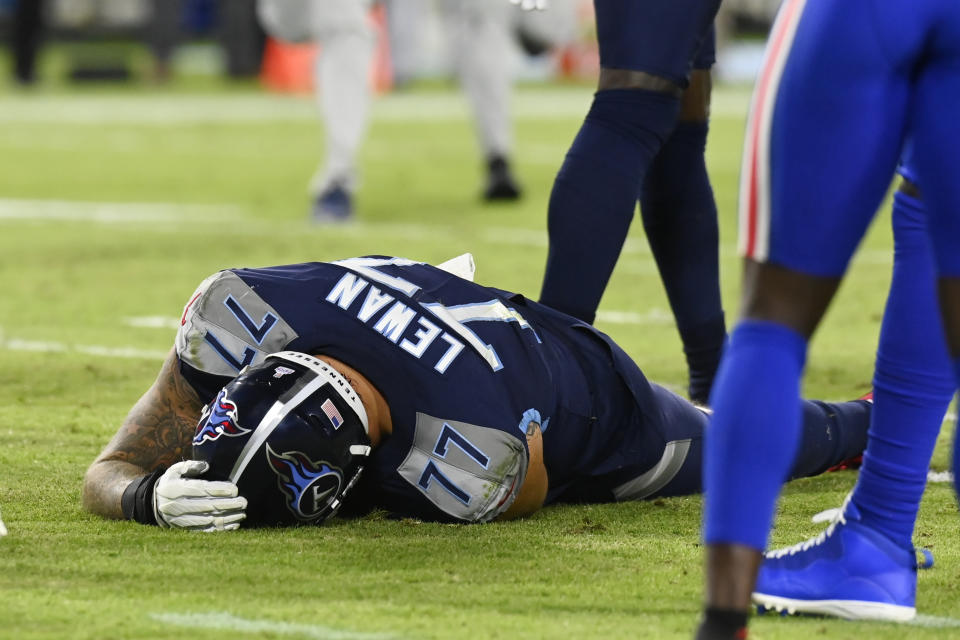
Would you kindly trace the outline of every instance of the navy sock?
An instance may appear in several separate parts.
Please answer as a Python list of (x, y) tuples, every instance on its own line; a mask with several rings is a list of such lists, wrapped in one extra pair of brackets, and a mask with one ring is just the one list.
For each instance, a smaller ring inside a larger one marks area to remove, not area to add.
[(679, 106), (678, 99), (667, 94), (631, 89), (598, 91), (588, 114), (564, 161), (554, 183), (548, 210), (549, 251), (540, 302), (592, 323), (600, 300), (620, 253), (635, 211), (637, 194), (648, 167), (675, 125)]
[(803, 412), (802, 417), (801, 440), (790, 476), (791, 479), (817, 475), (840, 463), (863, 453), (867, 442), (867, 435), (870, 424), (872, 404), (864, 399), (841, 403), (833, 403), (805, 400), (802, 404)]
[(653, 161), (643, 183), (640, 198), (643, 224), (677, 323), (689, 369), (689, 396), (695, 402), (706, 403), (719, 363), (726, 335), (719, 280), (718, 233), (717, 211), (704, 157), (708, 131), (707, 122), (680, 122)]
[(882, 532), (902, 546), (910, 548), (917, 513), (925, 487), (929, 463), (944, 416), (956, 385), (947, 350), (935, 290), (935, 270), (931, 244), (926, 232), (926, 217), (921, 201), (901, 193), (895, 195), (893, 217), (895, 246), (893, 275), (878, 346), (874, 384), (874, 410), (867, 449), (852, 498), (866, 524)]
[(803, 336), (779, 324), (748, 320), (740, 323), (731, 335), (711, 396), (714, 413), (706, 435), (706, 453), (704, 467), (705, 496), (704, 537), (708, 544), (731, 543), (744, 545), (760, 550), (765, 548), (780, 488), (788, 476), (800, 438), (801, 409), (799, 386), (806, 355), (807, 343)]

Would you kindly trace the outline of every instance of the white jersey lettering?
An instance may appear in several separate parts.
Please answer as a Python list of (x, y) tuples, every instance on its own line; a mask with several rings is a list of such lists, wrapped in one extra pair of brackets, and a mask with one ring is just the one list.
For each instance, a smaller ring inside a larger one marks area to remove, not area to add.
[(343, 309), (347, 309), (353, 302), (359, 294), (369, 283), (351, 273), (346, 273), (329, 293), (326, 298), (327, 302), (335, 303)]
[(418, 341), (415, 343), (405, 338), (400, 344), (402, 348), (415, 357), (419, 359), (426, 350), (441, 333), (441, 329), (435, 324), (423, 317), (418, 317), (418, 323), (422, 328), (418, 329), (414, 336)]
[(414, 310), (399, 302), (395, 302), (393, 306), (385, 313), (381, 317), (374, 327), (378, 331), (393, 342), (397, 343), (403, 333), (417, 314)]
[(371, 319), (374, 314), (382, 309), (390, 302), (394, 300), (393, 296), (381, 292), (377, 287), (371, 286), (357, 316), (357, 318), (366, 323)]

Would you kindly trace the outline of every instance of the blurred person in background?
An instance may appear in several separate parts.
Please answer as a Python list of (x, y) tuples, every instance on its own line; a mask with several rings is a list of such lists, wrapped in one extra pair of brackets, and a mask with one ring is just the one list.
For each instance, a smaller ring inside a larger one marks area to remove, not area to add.
[(36, 80), (36, 59), (41, 40), (43, 24), (43, 0), (16, 0), (13, 4), (13, 16), (11, 41), (14, 64), (14, 77), (18, 84), (25, 86), (33, 84)]
[[(367, 129), (371, 97), (368, 74), (375, 50), (374, 34), (367, 15), (373, 0), (258, 0), (258, 10), (262, 24), (271, 36), (290, 42), (316, 41), (322, 48), (315, 67), (315, 88), (326, 130), (326, 158), (311, 182), (312, 216), (316, 222), (340, 222), (352, 219), (358, 182), (357, 155)], [(510, 50), (516, 24), (522, 20), (544, 42), (554, 37), (553, 44), (572, 35), (574, 22), (573, 0), (557, 0), (550, 17), (524, 17), (504, 0), (441, 0), (438, 5), (453, 50), (455, 71), (471, 106), (486, 171), (486, 180), (481, 197), (486, 201), (516, 200), (522, 193), (509, 164), (513, 146), (509, 109), (511, 83)], [(407, 42), (415, 41), (415, 23), (405, 19)], [(392, 2), (388, 8), (401, 13), (407, 6)], [(410, 9), (419, 12), (424, 7), (418, 2)], [(536, 22), (548, 25), (537, 30)]]
[(423, 24), (428, 18), (433, 6), (432, 0), (381, 0), (386, 9), (387, 27), (390, 46), (390, 57), (393, 85), (394, 89), (402, 89), (416, 79), (420, 73), (423, 62), (421, 42), (423, 37)]
[(183, 0), (152, 0), (152, 15), (147, 27), (147, 40), (154, 57), (154, 78), (163, 83), (171, 78), (171, 62), (175, 48), (182, 39), (185, 30), (215, 29), (224, 52), (226, 72), (232, 78), (254, 77), (260, 70), (264, 37), (256, 16), (256, 0), (226, 0), (218, 2), (211, 0), (198, 0), (191, 2)]

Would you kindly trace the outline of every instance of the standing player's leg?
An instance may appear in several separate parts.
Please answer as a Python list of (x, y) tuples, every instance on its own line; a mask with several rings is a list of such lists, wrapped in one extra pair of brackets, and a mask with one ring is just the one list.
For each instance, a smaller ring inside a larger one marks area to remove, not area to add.
[(316, 92), (325, 127), (326, 145), (326, 165), (315, 174), (310, 187), (314, 198), (313, 217), (317, 222), (341, 221), (351, 218), (353, 211), (353, 197), (358, 185), (357, 155), (367, 129), (371, 95), (368, 75), (375, 48), (374, 34), (368, 20), (369, 1), (349, 0), (323, 0), (314, 3), (311, 26), (321, 50), (316, 65)]
[(423, 60), (422, 42), (428, 13), (432, 8), (427, 0), (383, 0), (383, 4), (386, 8), (393, 88), (402, 89), (420, 76), (422, 72)]
[(312, 215), (319, 222), (348, 220), (352, 214), (352, 202), (358, 179), (356, 158), (366, 130), (371, 97), (368, 79), (368, 73), (374, 50), (373, 32), (367, 21), (368, 0), (258, 0), (258, 15), (264, 28), (272, 37), (295, 43), (314, 41), (321, 45), (322, 51), (315, 64), (315, 92), (325, 126), (326, 146), (326, 160), (317, 170), (311, 183)]
[[(776, 500), (797, 446), (800, 420), (799, 389), (808, 341), (833, 296), (848, 261), (881, 200), (893, 173), (902, 139), (910, 87), (909, 73), (891, 65), (887, 42), (859, 17), (875, 10), (870, 0), (829, 3), (789, 0), (782, 7), (769, 41), (764, 67), (756, 86), (746, 142), (741, 188), (741, 249), (746, 258), (741, 322), (731, 336), (712, 395), (714, 412), (706, 452), (704, 536), (707, 544), (706, 613), (698, 638), (732, 638), (744, 628), (756, 575), (773, 518)], [(842, 41), (845, 55), (837, 56), (832, 45)]]
[(707, 171), (704, 154), (707, 140), (711, 85), (710, 68), (714, 61), (713, 30), (697, 55), (690, 85), (684, 93), (677, 126), (651, 164), (640, 194), (641, 214), (646, 234), (664, 284), (683, 344), (689, 372), (688, 395), (694, 401), (706, 405), (727, 335), (721, 300), (719, 276), (719, 238), (716, 206)]
[[(939, 273), (939, 296), (949, 348), (958, 382), (960, 379), (960, 183), (956, 178), (956, 169), (960, 164), (960, 134), (955, 107), (960, 99), (960, 5), (945, 2), (932, 21), (931, 54), (916, 82), (914, 113), (915, 162), (922, 181), (923, 196), (929, 213), (929, 226)], [(954, 441), (954, 472), (959, 493), (960, 481), (957, 477), (960, 454), (956, 435)]]
[(445, 0), (440, 4), (446, 20), (458, 78), (471, 106), (475, 127), (487, 167), (487, 181), (482, 195), (485, 200), (513, 200), (520, 197), (521, 190), (512, 174), (509, 161), (513, 146), (509, 105), (512, 80), (509, 62), (511, 15), (513, 9), (507, 2), (491, 2), (487, 0)]
[(870, 439), (852, 499), (866, 525), (881, 532), (904, 548), (912, 548), (912, 535), (937, 437), (956, 385), (951, 369), (941, 320), (937, 307), (934, 258), (927, 231), (926, 211), (913, 184), (905, 180), (894, 197), (893, 219), (894, 235), (894, 269), (878, 345), (874, 386), (875, 415), (871, 426)]
[[(172, 72), (171, 61), (175, 47), (182, 37), (182, 27), (181, 23), (184, 3), (177, 0), (153, 0), (151, 4), (151, 16), (149, 24), (146, 29), (146, 40), (153, 56), (153, 79), (158, 82), (165, 82), (169, 80)], [(24, 0), (17, 3), (18, 9), (18, 14), (24, 11), (39, 11), (41, 2), (31, 2)], [(17, 56), (17, 65), (19, 69), (19, 56)], [(21, 34), (18, 28), (14, 33)]]
[(573, 143), (555, 180), (548, 212), (549, 251), (540, 302), (592, 323), (601, 297), (623, 245), (634, 213), (637, 196), (651, 162), (674, 129), (679, 111), (679, 97), (687, 84), (692, 61), (707, 34), (718, 6), (718, 0), (675, 0), (671, 2), (642, 2), (635, 0), (595, 0), (601, 67), (599, 86), (590, 110)]
[[(844, 529), (817, 543), (806, 543), (806, 548), (768, 553), (758, 577), (753, 601), (767, 608), (859, 618), (900, 619), (913, 617), (916, 574), (912, 535), (926, 481), (930, 461), (944, 415), (955, 387), (936, 302), (934, 261), (927, 231), (926, 214), (913, 184), (905, 181), (894, 198), (893, 220), (895, 245), (893, 275), (879, 342), (874, 383), (875, 408), (867, 449), (854, 491), (843, 511)], [(836, 545), (842, 545), (844, 553), (837, 553)], [(862, 561), (867, 551), (871, 562)]]

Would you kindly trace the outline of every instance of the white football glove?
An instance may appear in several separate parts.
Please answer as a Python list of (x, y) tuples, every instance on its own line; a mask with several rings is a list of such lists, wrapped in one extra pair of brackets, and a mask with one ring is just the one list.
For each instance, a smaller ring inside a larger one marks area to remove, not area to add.
[(234, 483), (225, 481), (210, 481), (198, 478), (210, 468), (206, 461), (188, 460), (173, 464), (158, 480), (154, 488), (154, 513), (159, 526), (204, 531), (236, 530), (246, 515), (247, 500), (238, 495), (238, 488)]
[(549, 4), (549, 0), (509, 0), (511, 4), (519, 6), (524, 11), (544, 10), (548, 8)]

